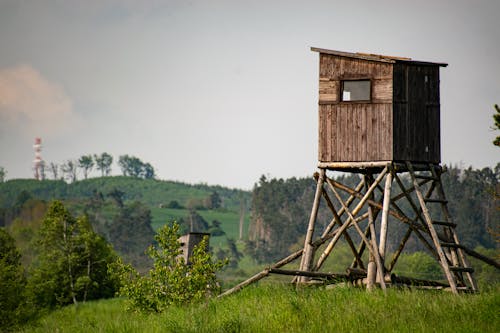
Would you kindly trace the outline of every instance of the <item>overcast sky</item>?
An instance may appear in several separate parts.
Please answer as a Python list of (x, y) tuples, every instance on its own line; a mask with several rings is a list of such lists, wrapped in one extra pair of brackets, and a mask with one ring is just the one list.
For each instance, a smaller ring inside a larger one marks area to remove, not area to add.
[[(154, 165), (158, 178), (193, 183), (201, 182), (250, 189), (262, 174), (282, 178), (311, 176), (317, 165), (317, 100), (318, 54), (310, 51), (311, 46), (336, 50), (394, 55), (450, 64), (441, 70), (441, 102), (442, 162), (477, 167), (493, 166), (500, 161), (500, 151), (490, 143), (499, 132), (492, 131), (493, 104), (500, 103), (500, 1), (209, 1), (126, 1), (0, 0), (0, 165), (7, 169), (7, 179), (32, 177), (33, 143), (35, 137), (42, 136), (44, 161), (60, 163), (87, 154), (109, 152), (117, 160), (119, 155), (130, 154)], [(115, 163), (114, 175), (120, 171)]]

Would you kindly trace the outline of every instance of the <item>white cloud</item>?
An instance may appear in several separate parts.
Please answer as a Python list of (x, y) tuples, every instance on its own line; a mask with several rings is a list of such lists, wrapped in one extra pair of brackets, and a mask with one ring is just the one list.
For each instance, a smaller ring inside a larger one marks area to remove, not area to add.
[(56, 136), (73, 129), (78, 122), (74, 112), (71, 99), (66, 95), (62, 87), (46, 79), (35, 69), (28, 65), (20, 65), (15, 67), (0, 69), (0, 128), (3, 132), (15, 130), (17, 133), (50, 136)]

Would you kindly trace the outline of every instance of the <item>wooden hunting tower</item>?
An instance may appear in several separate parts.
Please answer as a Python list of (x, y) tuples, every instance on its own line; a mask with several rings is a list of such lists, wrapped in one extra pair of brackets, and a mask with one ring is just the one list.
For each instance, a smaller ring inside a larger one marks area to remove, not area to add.
[(401, 161), (440, 163), (440, 117), (439, 68), (448, 64), (416, 61), (406, 58), (357, 53), (351, 53), (314, 48), (311, 49), (319, 53), (319, 161), (324, 163), (337, 162)]
[[(194, 249), (203, 239), (205, 237), (210, 237), (209, 233), (194, 232), (190, 232), (187, 234), (183, 235), (178, 239), (181, 244), (182, 254), (185, 263), (190, 264)], [(208, 253), (208, 243), (206, 250)]]
[[(445, 170), (440, 165), (440, 114), (439, 69), (448, 65), (441, 63), (417, 61), (406, 58), (358, 53), (351, 53), (312, 48), (312, 51), (319, 52), (319, 172), (315, 173), (316, 189), (303, 249), (298, 250), (224, 293), (229, 294), (272, 273), (296, 276), (293, 281), (304, 284), (312, 279), (336, 281), (341, 280), (370, 289), (378, 286), (384, 290), (391, 285), (405, 285), (428, 289), (448, 289), (455, 293), (462, 291), (475, 293), (478, 289), (466, 253), (500, 269), (500, 264), (460, 244), (448, 206), (440, 176)], [(394, 275), (394, 268), (410, 237), (419, 242), (440, 265), (443, 273), (442, 279), (433, 281)], [(352, 263), (343, 274), (319, 272), (341, 237), (345, 240), (353, 255)], [(327, 174), (331, 171), (360, 174), (358, 185), (352, 187), (341, 183)], [(321, 199), (332, 213), (331, 221), (323, 221), (324, 229), (320, 234), (315, 229)], [(286, 270), (280, 268), (301, 257), (299, 270)], [(404, 234), (391, 232), (391, 226), (402, 222)], [(396, 245), (389, 250), (386, 245), (389, 235)], [(393, 190), (393, 180), (398, 185)]]

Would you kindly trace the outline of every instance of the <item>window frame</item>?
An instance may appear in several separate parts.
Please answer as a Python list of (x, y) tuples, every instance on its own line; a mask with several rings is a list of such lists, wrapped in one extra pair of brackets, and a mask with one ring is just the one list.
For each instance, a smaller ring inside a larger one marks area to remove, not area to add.
[[(372, 78), (365, 77), (363, 78), (351, 78), (345, 77), (347, 78), (342, 78), (340, 79), (339, 90), (339, 102), (344, 103), (368, 103), (372, 102), (373, 86), (373, 82)], [(358, 100), (351, 100), (347, 101), (343, 99), (344, 85), (345, 82), (354, 82), (356, 81), (365, 81), (369, 82), (369, 94), (368, 99)]]

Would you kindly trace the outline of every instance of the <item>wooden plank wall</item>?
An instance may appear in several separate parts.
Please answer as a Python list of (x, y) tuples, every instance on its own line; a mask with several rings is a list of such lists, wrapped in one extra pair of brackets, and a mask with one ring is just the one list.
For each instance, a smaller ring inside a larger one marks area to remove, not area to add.
[[(393, 121), (392, 116), (392, 101), (393, 93), (392, 64), (341, 57), (320, 53), (319, 102), (319, 160), (323, 162), (392, 160), (392, 151), (393, 147), (392, 132)], [(372, 83), (371, 102), (340, 102), (340, 82), (345, 79), (370, 79)]]
[(394, 146), (394, 160), (404, 160), (440, 163), (440, 113), (439, 90), (439, 66), (426, 66), (403, 63), (396, 63), (394, 67), (394, 106), (393, 110)]

